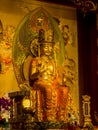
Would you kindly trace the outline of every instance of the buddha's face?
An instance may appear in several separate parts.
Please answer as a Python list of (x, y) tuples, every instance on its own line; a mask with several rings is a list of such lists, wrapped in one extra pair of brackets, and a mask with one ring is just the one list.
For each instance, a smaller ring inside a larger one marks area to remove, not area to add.
[(50, 42), (49, 44), (45, 43), (43, 46), (43, 52), (46, 56), (50, 56), (52, 52), (52, 44)]

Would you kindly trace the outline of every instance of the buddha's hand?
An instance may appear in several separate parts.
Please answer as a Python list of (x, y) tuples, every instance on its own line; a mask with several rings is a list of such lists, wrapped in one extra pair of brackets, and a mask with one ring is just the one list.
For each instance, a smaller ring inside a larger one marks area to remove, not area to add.
[(42, 73), (46, 71), (46, 68), (44, 64), (40, 64), (39, 63), (38, 68), (39, 73)]

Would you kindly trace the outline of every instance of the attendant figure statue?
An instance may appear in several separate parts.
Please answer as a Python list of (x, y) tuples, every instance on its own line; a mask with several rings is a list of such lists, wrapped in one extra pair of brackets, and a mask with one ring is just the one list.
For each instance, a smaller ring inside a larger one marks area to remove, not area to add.
[(44, 121), (54, 121), (52, 122), (59, 121), (65, 121), (66, 119), (66, 107), (67, 103), (68, 95), (69, 88), (65, 85), (63, 79), (61, 78), (59, 73), (60, 71), (57, 65), (54, 54), (54, 44), (55, 44), (53, 40), (53, 33), (50, 29), (49, 32), (48, 30), (47, 37), (45, 35), (45, 31), (42, 29), (39, 30), (38, 44), (38, 48), (37, 46), (38, 52), (38, 57), (33, 57), (30, 68), (29, 81), (30, 85), (32, 88), (32, 108), (35, 112), (37, 118), (36, 120), (41, 122)]

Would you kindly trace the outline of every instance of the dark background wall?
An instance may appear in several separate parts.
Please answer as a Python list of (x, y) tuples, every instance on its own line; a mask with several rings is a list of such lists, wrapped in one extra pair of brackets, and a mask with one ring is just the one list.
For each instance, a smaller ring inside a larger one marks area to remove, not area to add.
[[(94, 113), (95, 111), (98, 112), (98, 102), (97, 104), (98, 96), (98, 84), (97, 67), (97, 46), (96, 29), (96, 13), (94, 12), (89, 12), (84, 16), (81, 11), (78, 10), (77, 13), (78, 31), (78, 35), (79, 57), (79, 76), (80, 94), (80, 107), (82, 103), (82, 95), (87, 95), (91, 96), (91, 113), (93, 124), (97, 123), (96, 122), (94, 118)], [(82, 112), (82, 108), (80, 108), (81, 113)]]

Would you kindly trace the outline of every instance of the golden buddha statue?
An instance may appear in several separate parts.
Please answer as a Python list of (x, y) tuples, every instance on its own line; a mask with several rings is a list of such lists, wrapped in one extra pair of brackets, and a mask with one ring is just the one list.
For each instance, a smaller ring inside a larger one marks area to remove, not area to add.
[(65, 121), (66, 119), (66, 107), (68, 94), (69, 88), (65, 85), (64, 84), (63, 80), (60, 76), (59, 71), (60, 71), (58, 66), (57, 65), (54, 54), (54, 49), (53, 34), (54, 33), (49, 30), (48, 33), (47, 38), (45, 38), (45, 33), (43, 29), (40, 29), (39, 31), (39, 35), (37, 47), (38, 51), (38, 57), (33, 57), (33, 58), (30, 65), (29, 81), (30, 85), (32, 88), (31, 92), (32, 106), (33, 111), (35, 111), (36, 119), (36, 120), (41, 122), (48, 121), (56, 122), (57, 121)]

